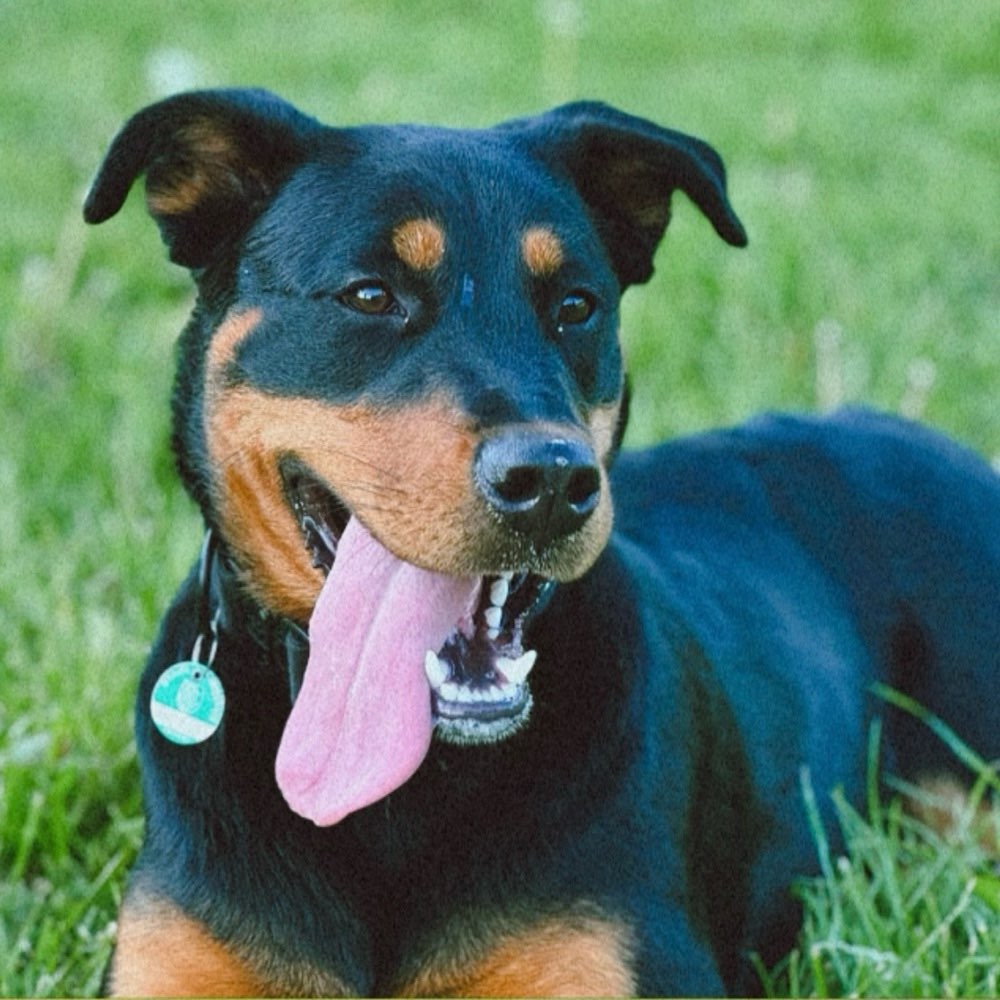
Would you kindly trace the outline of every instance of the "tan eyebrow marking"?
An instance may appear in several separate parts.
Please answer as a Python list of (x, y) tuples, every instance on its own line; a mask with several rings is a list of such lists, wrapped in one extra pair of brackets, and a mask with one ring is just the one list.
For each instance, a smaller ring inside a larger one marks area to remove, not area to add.
[(248, 337), (264, 318), (260, 309), (252, 308), (244, 312), (233, 311), (229, 313), (212, 335), (207, 353), (206, 373), (209, 379), (216, 379), (220, 377), (224, 368), (232, 361), (241, 342)]
[(437, 223), (429, 219), (411, 219), (402, 223), (395, 228), (392, 235), (393, 248), (402, 261), (414, 270), (421, 271), (431, 270), (440, 264), (445, 251), (445, 234)]
[(565, 260), (563, 246), (558, 236), (547, 226), (535, 226), (527, 230), (522, 237), (521, 249), (523, 258), (531, 274), (537, 277), (548, 277), (554, 274)]

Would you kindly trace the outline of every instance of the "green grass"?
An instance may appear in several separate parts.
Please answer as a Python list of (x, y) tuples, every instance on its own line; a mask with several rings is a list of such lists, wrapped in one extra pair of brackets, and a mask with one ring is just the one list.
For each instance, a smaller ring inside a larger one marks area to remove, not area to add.
[(889, 779), (899, 792), (948, 821), (934, 830), (905, 812), (899, 795), (887, 803), (879, 796), (882, 779), (878, 757), (881, 728), (877, 722), (871, 732), (866, 815), (859, 814), (837, 789), (832, 795), (845, 850), (835, 857), (820, 819), (815, 790), (807, 770), (802, 772), (802, 791), (817, 848), (822, 876), (797, 881), (793, 891), (803, 904), (804, 923), (798, 947), (773, 970), (759, 965), (760, 979), (768, 996), (996, 997), (1000, 983), (1000, 873), (994, 852), (1000, 840), (1000, 806), (988, 807), (986, 795), (1000, 792), (998, 770), (961, 742), (947, 725), (902, 695), (882, 687), (881, 696), (919, 718), (950, 747), (968, 775), (972, 789), (968, 799), (957, 801), (942, 789), (920, 788)]
[[(733, 252), (681, 198), (653, 282), (625, 299), (626, 347), (637, 390), (631, 443), (739, 419), (765, 407), (815, 409), (854, 399), (918, 415), (993, 458), (1000, 456), (1000, 295), (997, 283), (996, 173), (1000, 20), (991, 1), (879, 3), (828, 0), (803, 4), (690, 0), (623, 0), (575, 3), (480, 0), (302, 0), (280, 3), (0, 1), (0, 199), (0, 625), (0, 994), (92, 994), (108, 951), (122, 878), (141, 836), (138, 779), (131, 742), (131, 705), (137, 673), (157, 620), (199, 545), (198, 519), (172, 475), (166, 421), (174, 339), (191, 301), (187, 277), (168, 263), (137, 196), (109, 226), (87, 232), (78, 219), (82, 195), (110, 135), (129, 113), (173, 86), (268, 85), (325, 121), (430, 120), (448, 124), (484, 124), (585, 95), (709, 138), (726, 155), (733, 198), (751, 234), (749, 250)], [(845, 807), (840, 811), (854, 846), (807, 894), (806, 939), (773, 984), (788, 992), (891, 992), (893, 974), (955, 910), (948, 928), (987, 925), (983, 937), (968, 936), (969, 960), (956, 972), (935, 957), (906, 988), (929, 992), (994, 992), (997, 909), (977, 891), (984, 876), (971, 842), (934, 842), (887, 806), (863, 823)], [(908, 928), (871, 875), (895, 866), (917, 885), (891, 890), (910, 900), (924, 872), (941, 872), (954, 892), (928, 881), (926, 914)], [(866, 949), (883, 957), (857, 972)], [(871, 939), (855, 934), (878, 916)], [(855, 911), (852, 895), (872, 904)]]

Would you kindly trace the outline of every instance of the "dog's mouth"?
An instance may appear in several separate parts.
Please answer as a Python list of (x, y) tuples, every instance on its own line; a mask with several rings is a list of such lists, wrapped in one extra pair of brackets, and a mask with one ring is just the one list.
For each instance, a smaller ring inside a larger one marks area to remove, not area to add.
[(300, 462), (291, 458), (285, 458), (279, 465), (286, 499), (298, 522), (305, 546), (310, 555), (313, 567), (328, 575), (335, 561), (338, 543), (351, 515), (347, 507)]
[[(516, 732), (527, 720), (533, 703), (527, 677), (535, 663), (536, 653), (523, 647), (524, 626), (543, 608), (556, 584), (534, 573), (521, 570), (489, 573), (479, 578), (471, 605), (459, 618), (441, 646), (424, 652), (423, 667), (430, 689), (431, 710), (436, 736), (450, 743), (469, 744), (497, 742)], [(285, 458), (280, 467), (286, 499), (298, 523), (303, 542), (314, 567), (329, 577), (337, 560), (339, 543), (351, 518), (351, 512), (318, 477), (297, 459)]]

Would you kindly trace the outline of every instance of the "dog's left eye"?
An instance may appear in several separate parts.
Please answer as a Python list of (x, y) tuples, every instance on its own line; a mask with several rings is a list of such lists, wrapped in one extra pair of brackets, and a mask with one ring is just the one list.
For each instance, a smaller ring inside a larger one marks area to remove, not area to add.
[(594, 302), (590, 295), (582, 291), (572, 291), (562, 299), (556, 317), (558, 325), (562, 327), (566, 325), (577, 325), (585, 322), (593, 315), (595, 307)]
[(396, 300), (390, 291), (382, 282), (374, 280), (367, 280), (356, 284), (350, 287), (339, 296), (340, 301), (349, 308), (366, 315), (383, 315), (400, 310)]

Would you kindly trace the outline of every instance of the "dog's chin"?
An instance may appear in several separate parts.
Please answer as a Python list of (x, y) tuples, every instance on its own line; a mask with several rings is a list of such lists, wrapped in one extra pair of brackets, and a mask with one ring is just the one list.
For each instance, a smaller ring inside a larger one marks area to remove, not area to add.
[[(501, 741), (522, 728), (531, 713), (532, 699), (527, 677), (534, 664), (536, 652), (523, 648), (525, 626), (545, 607), (556, 581), (521, 567), (471, 574), (479, 577), (476, 605), (471, 615), (457, 624), (437, 653), (429, 650), (423, 666), (430, 684), (436, 737), (455, 744), (480, 744)], [(285, 458), (279, 468), (287, 505), (298, 523), (302, 541), (314, 567), (328, 578), (338, 557), (338, 544), (353, 514), (320, 478), (298, 459)]]

